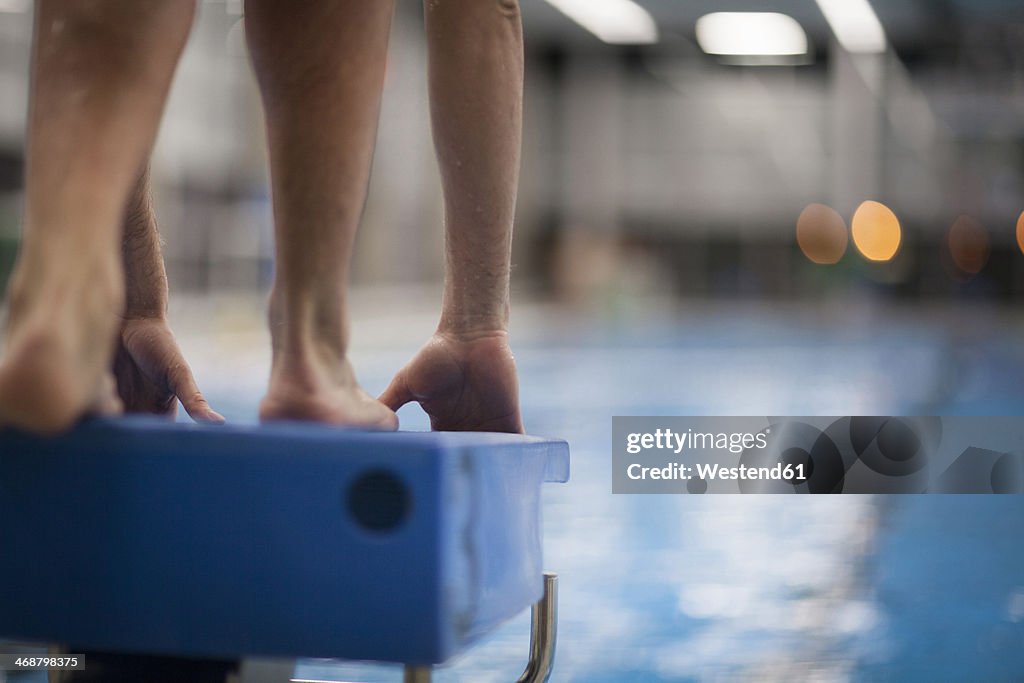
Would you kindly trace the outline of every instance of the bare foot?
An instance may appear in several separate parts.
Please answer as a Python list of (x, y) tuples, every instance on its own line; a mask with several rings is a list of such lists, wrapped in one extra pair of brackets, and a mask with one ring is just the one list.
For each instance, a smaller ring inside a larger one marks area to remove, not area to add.
[(272, 370), (269, 389), (260, 406), (260, 419), (264, 422), (279, 420), (298, 420), (388, 430), (398, 429), (398, 419), (394, 412), (359, 388), (349, 360), (343, 360), (331, 369), (316, 362), (288, 357), (275, 359)]
[(109, 372), (123, 294), (119, 285), (120, 270), (117, 264), (91, 266), (82, 259), (59, 270), (55, 266), (44, 275), (38, 268), (31, 279), (18, 272), (12, 279), (6, 350), (0, 361), (0, 423), (42, 433), (53, 433), (66, 430), (85, 414), (119, 412), (120, 406)]

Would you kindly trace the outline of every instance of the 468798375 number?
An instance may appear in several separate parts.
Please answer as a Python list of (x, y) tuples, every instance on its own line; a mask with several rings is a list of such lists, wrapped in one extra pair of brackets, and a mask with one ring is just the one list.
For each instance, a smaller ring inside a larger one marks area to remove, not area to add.
[(84, 657), (79, 654), (56, 655), (32, 654), (0, 653), (0, 671), (61, 670), (79, 670), (84, 669)]

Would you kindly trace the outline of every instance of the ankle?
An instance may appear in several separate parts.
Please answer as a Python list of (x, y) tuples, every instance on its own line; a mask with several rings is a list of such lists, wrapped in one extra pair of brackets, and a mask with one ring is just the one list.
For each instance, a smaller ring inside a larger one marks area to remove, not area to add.
[(280, 355), (338, 366), (347, 361), (348, 329), (343, 303), (336, 296), (327, 301), (319, 301), (315, 295), (299, 296), (274, 290), (270, 297), (268, 309), (268, 320), (271, 334), (274, 357)]
[(78, 261), (65, 265), (34, 261), (24, 256), (14, 270), (8, 283), (6, 294), (8, 310), (8, 330), (39, 314), (49, 320), (63, 306), (70, 306), (80, 311), (89, 311), (99, 315), (108, 314), (113, 320), (123, 313), (125, 298), (122, 264), (116, 259), (106, 262), (102, 259), (95, 259), (91, 262), (84, 258)]

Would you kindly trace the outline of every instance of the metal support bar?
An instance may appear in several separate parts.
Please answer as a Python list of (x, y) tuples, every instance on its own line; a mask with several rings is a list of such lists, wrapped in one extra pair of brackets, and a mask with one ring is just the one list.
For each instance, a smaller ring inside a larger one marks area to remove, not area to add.
[(545, 683), (550, 677), (553, 668), (557, 637), (557, 594), (558, 584), (557, 575), (553, 573), (544, 573), (544, 590), (542, 598), (532, 608), (530, 658), (526, 668), (516, 683)]

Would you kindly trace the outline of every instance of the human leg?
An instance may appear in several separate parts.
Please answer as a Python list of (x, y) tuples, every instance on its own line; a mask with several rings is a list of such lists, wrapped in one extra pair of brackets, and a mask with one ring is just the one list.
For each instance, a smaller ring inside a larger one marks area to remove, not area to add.
[(122, 217), (130, 188), (152, 144), (173, 72), (191, 24), (194, 3), (189, 0), (100, 0), (41, 0), (37, 5), (26, 157), (26, 198), (24, 238), (8, 292), (9, 311), (5, 353), (0, 365), (0, 422), (40, 431), (60, 431), (100, 403), (110, 404), (109, 369), (124, 300), (123, 268), (121, 262)]
[(328, 3), (296, 3), (277, 0), (247, 0), (245, 8), (246, 34), (264, 104), (270, 157), (276, 243), (276, 270), (269, 311), (273, 350), (270, 385), (259, 411), (263, 420), (298, 419), (395, 429), (398, 421), (393, 412), (360, 389), (347, 355), (349, 335), (346, 307), (346, 282), (353, 243), (364, 204), (374, 146), (385, 67), (388, 35), (393, 7), (387, 0), (351, 0)]

